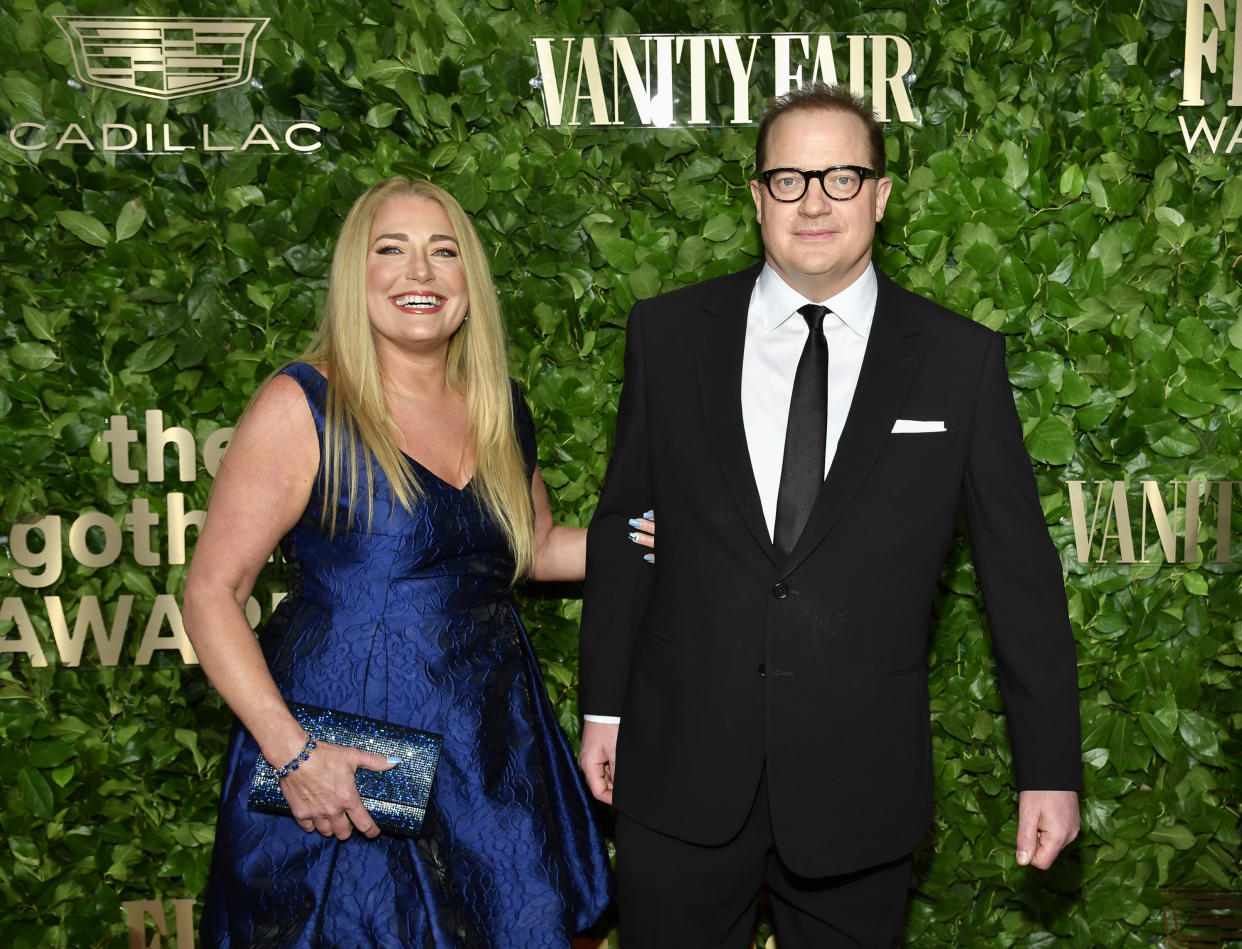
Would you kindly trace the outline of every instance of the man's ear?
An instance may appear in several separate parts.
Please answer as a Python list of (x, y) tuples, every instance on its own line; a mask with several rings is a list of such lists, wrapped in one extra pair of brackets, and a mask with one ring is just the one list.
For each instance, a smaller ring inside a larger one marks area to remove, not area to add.
[(756, 221), (762, 225), (762, 209), (763, 185), (760, 181), (752, 179), (749, 183), (750, 191), (755, 205), (756, 213)]
[(890, 195), (892, 187), (892, 180), (887, 177), (878, 178), (875, 199), (875, 220), (877, 224), (882, 220), (886, 209), (887, 201)]

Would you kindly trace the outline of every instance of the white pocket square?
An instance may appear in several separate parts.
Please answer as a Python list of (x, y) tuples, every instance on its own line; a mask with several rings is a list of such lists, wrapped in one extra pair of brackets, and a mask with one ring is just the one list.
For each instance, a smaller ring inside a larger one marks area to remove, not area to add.
[(915, 420), (899, 418), (895, 420), (892, 430), (892, 434), (942, 432), (946, 431), (945, 425), (942, 420)]

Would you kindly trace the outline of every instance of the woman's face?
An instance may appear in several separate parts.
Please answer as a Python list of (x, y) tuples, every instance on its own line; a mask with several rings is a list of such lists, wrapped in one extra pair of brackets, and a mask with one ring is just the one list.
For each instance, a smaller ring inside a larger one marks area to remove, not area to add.
[(384, 200), (373, 217), (366, 263), (366, 293), (368, 313), (378, 351), (390, 347), (402, 350), (415, 351), (444, 346), (460, 326), (469, 308), (466, 274), (454, 230), (444, 209), (431, 198), (403, 195)]

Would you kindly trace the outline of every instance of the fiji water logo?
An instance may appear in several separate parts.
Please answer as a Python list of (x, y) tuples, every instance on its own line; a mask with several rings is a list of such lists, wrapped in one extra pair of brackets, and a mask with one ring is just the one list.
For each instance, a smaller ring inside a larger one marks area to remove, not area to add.
[(137, 17), (54, 16), (55, 21), (68, 38), (78, 78), (84, 83), (148, 97), (167, 100), (246, 84), (251, 78), (258, 37), (269, 22), (269, 18), (237, 18), (215, 19), (180, 17), (159, 18)]

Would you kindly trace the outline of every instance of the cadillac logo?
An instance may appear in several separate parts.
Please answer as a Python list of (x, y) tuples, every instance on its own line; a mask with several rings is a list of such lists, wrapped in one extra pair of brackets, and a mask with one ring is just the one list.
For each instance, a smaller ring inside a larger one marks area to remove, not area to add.
[(53, 17), (68, 38), (77, 74), (84, 83), (148, 97), (166, 100), (241, 85), (250, 80), (257, 38), (269, 22), (269, 18), (232, 18), (226, 19), (123, 17), (57, 16)]

